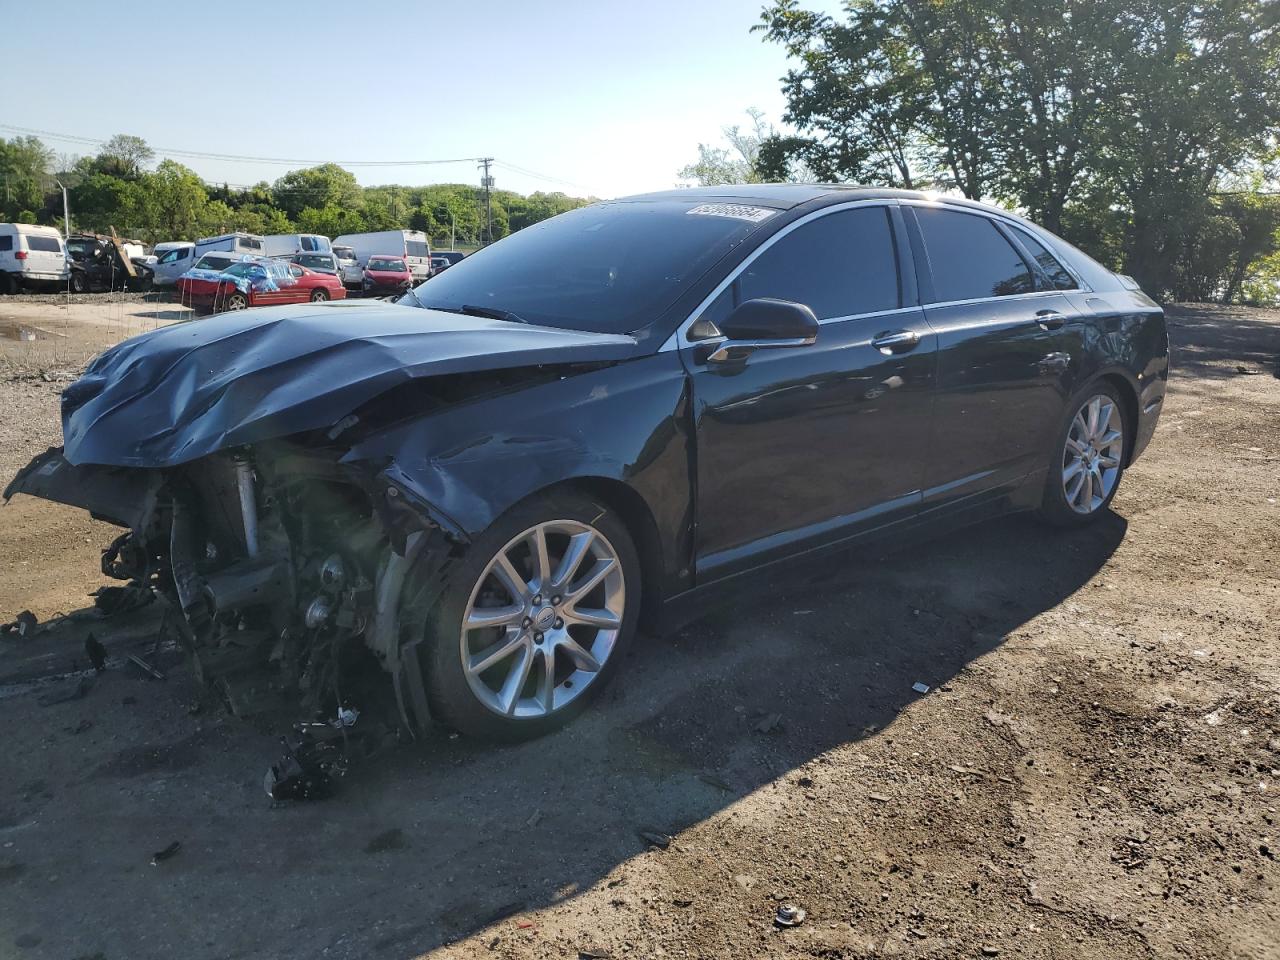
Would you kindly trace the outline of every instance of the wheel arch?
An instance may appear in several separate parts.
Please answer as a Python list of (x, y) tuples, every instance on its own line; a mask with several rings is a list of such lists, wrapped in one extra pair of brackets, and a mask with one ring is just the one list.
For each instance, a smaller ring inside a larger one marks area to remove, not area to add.
[(657, 624), (663, 600), (662, 585), (664, 581), (662, 544), (655, 517), (649, 505), (640, 493), (623, 481), (606, 476), (582, 476), (561, 481), (539, 489), (524, 499), (528, 499), (560, 490), (572, 490), (597, 500), (615, 511), (632, 537), (641, 565), (641, 623), (647, 630)]
[(1114, 387), (1119, 394), (1124, 406), (1124, 412), (1130, 435), (1127, 439), (1124, 466), (1130, 466), (1134, 458), (1136, 433), (1139, 425), (1139, 393), (1136, 383), (1127, 371), (1111, 370), (1096, 377), (1093, 383), (1105, 383)]

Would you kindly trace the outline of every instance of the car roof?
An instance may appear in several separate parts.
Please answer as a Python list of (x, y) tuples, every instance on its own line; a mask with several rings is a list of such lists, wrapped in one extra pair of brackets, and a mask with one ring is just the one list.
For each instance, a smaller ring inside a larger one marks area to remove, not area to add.
[(923, 200), (994, 212), (1019, 219), (1024, 219), (1003, 208), (940, 193), (850, 184), (794, 183), (771, 184), (737, 184), (679, 188), (618, 198), (615, 202), (674, 200), (709, 202), (749, 203), (784, 210), (814, 201), (824, 200), (833, 203), (865, 199), (894, 199)]

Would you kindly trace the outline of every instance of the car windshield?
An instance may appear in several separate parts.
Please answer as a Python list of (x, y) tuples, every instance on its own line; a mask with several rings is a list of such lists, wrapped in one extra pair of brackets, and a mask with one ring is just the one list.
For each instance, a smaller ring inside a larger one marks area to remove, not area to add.
[(76, 259), (82, 258), (89, 252), (93, 245), (93, 241), (72, 239), (67, 241), (66, 246), (67, 253), (72, 257)]
[(355, 253), (353, 248), (342, 246), (334, 246), (332, 249), (334, 255), (343, 260), (351, 259), (355, 259)]
[(311, 254), (313, 255), (302, 255), (296, 258), (296, 262), (306, 267), (323, 269), (325, 268), (332, 269), (332, 262), (325, 256)]
[(226, 268), (231, 261), (230, 258), (225, 257), (205, 256), (196, 264), (196, 269), (215, 270), (222, 270)]
[(743, 204), (700, 203), (689, 199), (603, 203), (572, 211), (531, 226), (461, 260), (416, 288), (416, 296), (405, 301), (409, 305), (458, 310), (465, 306), (505, 310), (535, 324), (611, 333), (630, 332), (650, 323), (725, 254), (775, 211)]
[(370, 258), (368, 265), (368, 269), (375, 271), (382, 271), (403, 272), (407, 269), (404, 260), (379, 258)]

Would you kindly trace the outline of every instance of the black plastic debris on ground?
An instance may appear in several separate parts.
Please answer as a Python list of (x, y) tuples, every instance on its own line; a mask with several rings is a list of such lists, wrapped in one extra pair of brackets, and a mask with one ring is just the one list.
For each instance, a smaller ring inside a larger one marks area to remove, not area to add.
[(332, 794), (335, 780), (345, 775), (353, 764), (371, 757), (388, 741), (388, 728), (376, 722), (368, 721), (357, 730), (355, 726), (360, 712), (344, 705), (333, 722), (306, 722), (297, 724), (292, 733), (282, 738), (285, 749), (285, 755), (269, 768), (264, 778), (264, 789), (272, 801), (324, 799)]
[(17, 615), (14, 621), (0, 625), (0, 636), (21, 639), (33, 634), (40, 621), (31, 610), (24, 610)]

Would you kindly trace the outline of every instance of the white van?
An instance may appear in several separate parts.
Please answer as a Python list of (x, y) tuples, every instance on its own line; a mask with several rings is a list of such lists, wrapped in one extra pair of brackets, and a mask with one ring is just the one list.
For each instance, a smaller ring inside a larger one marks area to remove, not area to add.
[(289, 234), (287, 235), (268, 235), (263, 238), (265, 257), (288, 257), (302, 253), (331, 253), (331, 246), (329, 238), (320, 235), (308, 234)]
[(238, 232), (219, 236), (198, 239), (195, 244), (195, 256), (199, 257), (206, 253), (216, 251), (225, 251), (234, 253), (260, 256), (264, 255), (264, 241), (262, 237), (245, 233)]
[(69, 275), (69, 270), (65, 246), (61, 233), (56, 228), (26, 224), (0, 223), (0, 292), (15, 294), (27, 286), (44, 286), (49, 287), (65, 285)]
[(191, 242), (165, 242), (157, 244), (153, 250), (156, 260), (152, 266), (154, 271), (153, 286), (173, 286), (179, 277), (193, 266), (195, 259), (195, 244)]
[(354, 250), (358, 262), (363, 269), (370, 257), (382, 255), (405, 257), (416, 282), (424, 281), (431, 275), (430, 248), (426, 234), (420, 231), (395, 230), (339, 236), (333, 240), (334, 245), (348, 246)]

